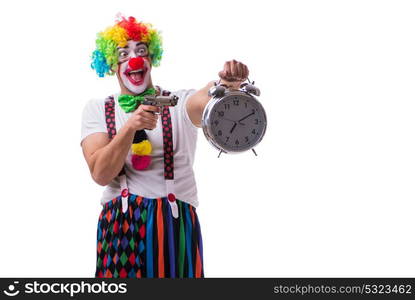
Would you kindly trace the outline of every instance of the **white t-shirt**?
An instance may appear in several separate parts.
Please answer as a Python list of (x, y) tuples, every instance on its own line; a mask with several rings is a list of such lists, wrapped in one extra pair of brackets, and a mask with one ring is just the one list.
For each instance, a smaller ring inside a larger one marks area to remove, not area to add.
[[(197, 128), (191, 121), (187, 113), (186, 106), (186, 102), (189, 96), (196, 91), (183, 89), (172, 93), (179, 97), (178, 103), (175, 107), (170, 107), (173, 135), (174, 167), (174, 193), (177, 199), (188, 203), (196, 207), (198, 206), (197, 191), (193, 168), (193, 164), (197, 138)], [(164, 177), (164, 159), (161, 117), (159, 117), (158, 123), (156, 128), (152, 130), (145, 130), (148, 138), (152, 145), (152, 161), (148, 169), (136, 171), (132, 166), (131, 161), (131, 149), (125, 161), (125, 170), (127, 178), (127, 184), (130, 193), (149, 198), (167, 197), (166, 181)], [(90, 134), (98, 132), (102, 132), (107, 133), (105, 118), (105, 99), (92, 99), (86, 105), (83, 111), (82, 118), (81, 141)], [(101, 199), (101, 205), (120, 195), (120, 184), (118, 176), (111, 183), (106, 186)], [(116, 131), (118, 132), (128, 119), (132, 113), (125, 113), (118, 103), (118, 94), (114, 94)]]

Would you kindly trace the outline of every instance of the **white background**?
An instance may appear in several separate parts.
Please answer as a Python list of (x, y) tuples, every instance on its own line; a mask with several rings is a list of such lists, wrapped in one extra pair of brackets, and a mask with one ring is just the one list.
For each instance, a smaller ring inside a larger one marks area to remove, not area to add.
[(258, 157), (249, 152), (237, 155), (224, 155), (219, 159), (200, 131), (195, 167), (200, 203), (198, 210), (204, 243), (205, 277), (393, 276), (415, 276), (414, 202), (415, 156), (414, 130), (415, 126), (415, 41), (415, 6), (413, 1), (101, 1), (2, 1), (0, 5), (1, 49), (1, 157), (0, 276), (94, 277), (96, 253), (96, 227), (101, 207), (99, 201), (102, 190), (90, 177), (80, 146), (80, 120), (83, 107), (90, 98), (104, 97), (118, 90), (116, 77), (98, 79), (89, 66), (96, 33), (112, 24), (118, 12), (152, 23), (163, 32), (165, 52), (161, 67), (153, 70), (154, 83), (168, 89), (199, 88), (216, 78), (225, 61), (234, 58), (247, 64), (262, 94), (260, 98), (268, 113), (269, 127), (263, 142), (257, 147)]

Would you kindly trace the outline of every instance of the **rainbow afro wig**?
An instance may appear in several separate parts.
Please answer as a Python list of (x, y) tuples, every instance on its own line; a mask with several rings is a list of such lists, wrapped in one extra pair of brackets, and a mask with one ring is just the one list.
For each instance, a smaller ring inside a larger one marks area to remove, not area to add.
[(151, 24), (147, 23), (137, 22), (135, 18), (130, 16), (129, 18), (121, 17), (117, 20), (115, 25), (97, 34), (96, 47), (92, 54), (92, 60), (91, 67), (95, 70), (99, 77), (104, 77), (105, 74), (109, 75), (113, 75), (118, 63), (118, 54), (117, 47), (125, 47), (128, 40), (132, 40), (146, 43), (149, 51), (149, 55), (153, 66), (159, 66), (163, 54), (161, 33), (153, 28)]

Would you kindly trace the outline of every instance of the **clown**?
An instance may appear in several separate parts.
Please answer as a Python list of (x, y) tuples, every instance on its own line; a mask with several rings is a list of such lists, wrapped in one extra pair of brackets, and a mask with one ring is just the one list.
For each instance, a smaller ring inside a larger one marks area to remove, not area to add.
[[(84, 108), (82, 120), (81, 146), (93, 180), (105, 188), (101, 201), (102, 209), (98, 219), (97, 238), (97, 256), (95, 277), (152, 277), (163, 278), (204, 277), (202, 236), (196, 209), (198, 205), (197, 192), (193, 166), (197, 134), (204, 108), (210, 99), (207, 91), (218, 82), (236, 90), (248, 75), (248, 68), (243, 64), (234, 60), (226, 62), (217, 80), (211, 81), (199, 91), (182, 89), (172, 93), (153, 84), (151, 73), (153, 67), (159, 66), (163, 52), (161, 34), (150, 24), (140, 22), (132, 17), (120, 17), (114, 25), (99, 33), (96, 40), (96, 48), (93, 52), (91, 66), (99, 77), (116, 74), (121, 90), (103, 99), (91, 99)], [(175, 97), (178, 101), (177, 105), (160, 107), (143, 104), (143, 99), (149, 96)]]

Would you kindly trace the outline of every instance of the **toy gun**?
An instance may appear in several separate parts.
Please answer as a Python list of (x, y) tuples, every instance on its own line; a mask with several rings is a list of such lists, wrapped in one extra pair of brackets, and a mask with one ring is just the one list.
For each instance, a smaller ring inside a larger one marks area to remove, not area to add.
[(177, 105), (178, 99), (178, 97), (174, 95), (166, 96), (146, 95), (145, 97), (144, 95), (144, 100), (141, 104), (148, 105), (156, 106), (160, 107), (169, 106), (173, 106)]

